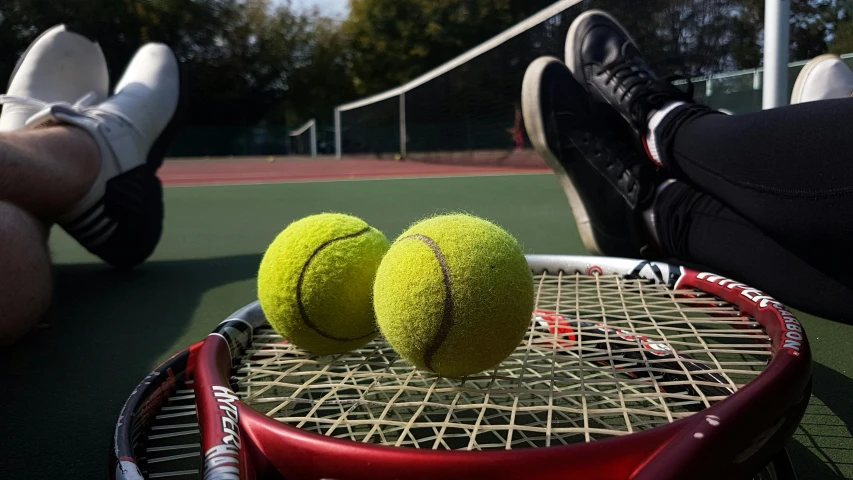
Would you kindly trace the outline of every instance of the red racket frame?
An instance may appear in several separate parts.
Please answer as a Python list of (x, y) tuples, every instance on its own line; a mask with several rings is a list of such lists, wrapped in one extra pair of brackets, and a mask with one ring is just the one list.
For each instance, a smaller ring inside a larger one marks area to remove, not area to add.
[(252, 480), (265, 478), (310, 479), (322, 478), (371, 480), (456, 478), (533, 479), (557, 478), (658, 480), (688, 478), (749, 478), (783, 448), (802, 418), (811, 392), (811, 351), (801, 325), (784, 306), (759, 291), (720, 276), (657, 263), (586, 257), (528, 257), (532, 267), (552, 265), (555, 259), (570, 265), (580, 262), (591, 267), (573, 270), (585, 273), (626, 273), (626, 262), (633, 262), (633, 274), (680, 289), (696, 288), (733, 304), (760, 323), (772, 340), (773, 359), (763, 373), (730, 397), (701, 412), (668, 425), (620, 437), (588, 443), (547, 448), (488, 451), (445, 451), (399, 448), (334, 439), (284, 425), (251, 409), (233, 395), (231, 388), (232, 360), (247, 346), (253, 330), (264, 323), (260, 309), (251, 305), (220, 325), (198, 351), (194, 386), (201, 428), (205, 478)]

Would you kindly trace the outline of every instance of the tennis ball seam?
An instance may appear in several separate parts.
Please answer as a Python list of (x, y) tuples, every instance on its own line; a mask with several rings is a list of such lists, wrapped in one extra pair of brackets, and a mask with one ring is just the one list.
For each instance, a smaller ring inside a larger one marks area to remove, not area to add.
[(440, 248), (432, 238), (419, 234), (401, 238), (400, 241), (410, 240), (414, 240), (422, 242), (430, 248), (435, 256), (439, 264), (442, 271), (442, 277), (445, 293), (442, 316), (437, 335), (429, 346), (425, 349), (424, 356), (424, 364), (430, 370), (435, 371), (432, 365), (433, 357), (448, 337), (454, 322), (454, 309), (452, 291), (452, 282), (449, 269), (446, 258)]
[(306, 274), (311, 263), (318, 254), (335, 243), (355, 238), (370, 232), (371, 226), (366, 226), (365, 228), (355, 233), (332, 239), (322, 244), (315, 250), (304, 264), (300, 273), (296, 288), (296, 292), (297, 306), (303, 321), (306, 326), (324, 338), (337, 341), (348, 342), (363, 339), (376, 334), (377, 330), (375, 329), (368, 333), (357, 337), (351, 338), (338, 337), (323, 331), (316, 325), (311, 320), (304, 305), (302, 295), (302, 287)]

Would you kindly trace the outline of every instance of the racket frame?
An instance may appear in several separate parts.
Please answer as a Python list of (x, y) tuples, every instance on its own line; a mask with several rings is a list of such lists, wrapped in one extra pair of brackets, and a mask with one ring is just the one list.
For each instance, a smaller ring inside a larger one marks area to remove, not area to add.
[(138, 449), (134, 443), (147, 429), (155, 415), (175, 392), (179, 386), (193, 378), (196, 356), (204, 342), (201, 341), (171, 357), (146, 376), (130, 395), (122, 407), (111, 441), (109, 463), (109, 478), (113, 480), (144, 480), (141, 470), (145, 470), (145, 465), (139, 465)]
[[(732, 304), (762, 324), (772, 341), (773, 359), (764, 371), (732, 396), (699, 413), (651, 430), (587, 443), (536, 449), (485, 451), (447, 451), (400, 448), (335, 439), (282, 424), (250, 408), (235, 395), (231, 384), (232, 367), (250, 343), (255, 330), (267, 324), (257, 302), (245, 306), (219, 325), (194, 354), (197, 361), (194, 384), (202, 437), (203, 471), (206, 478), (238, 479), (275, 478), (285, 471), (288, 478), (338, 478), (379, 480), (387, 478), (483, 478), (552, 478), (556, 475), (589, 479), (604, 478), (654, 479), (750, 477), (782, 450), (802, 418), (811, 392), (811, 352), (801, 324), (786, 308), (762, 292), (727, 278), (664, 263), (600, 257), (528, 256), (532, 273), (620, 274), (680, 289), (697, 288)], [(157, 394), (136, 396), (150, 402)], [(287, 446), (287, 455), (281, 455), (282, 444)]]

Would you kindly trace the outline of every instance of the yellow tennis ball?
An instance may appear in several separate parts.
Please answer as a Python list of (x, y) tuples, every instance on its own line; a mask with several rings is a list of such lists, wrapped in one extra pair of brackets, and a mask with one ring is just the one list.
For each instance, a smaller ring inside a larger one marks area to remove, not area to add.
[(302, 219), (291, 224), (277, 236), (264, 255), (258, 274), (258, 295), (262, 309), (272, 327), (290, 342), (305, 350), (318, 354), (342, 353), (359, 347), (367, 343), (377, 335), (372, 304), (372, 286), (379, 263), (388, 249), (388, 241), (384, 235), (360, 219), (342, 214), (319, 214)]
[(532, 275), (517, 240), (499, 227), (485, 220), (470, 215), (458, 214), (431, 218), (416, 224), (400, 236), (391, 247), (379, 267), (374, 287), (374, 305), (378, 325), (386, 339), (399, 355), (416, 367), (450, 377), (458, 377), (482, 371), (500, 363), (518, 346), (530, 324), (534, 304)]

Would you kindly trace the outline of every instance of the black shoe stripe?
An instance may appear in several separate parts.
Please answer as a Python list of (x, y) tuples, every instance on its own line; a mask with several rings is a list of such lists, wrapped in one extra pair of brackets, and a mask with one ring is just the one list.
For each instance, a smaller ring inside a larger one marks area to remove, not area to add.
[(98, 208), (104, 207), (104, 199), (102, 198), (82, 214), (72, 221), (62, 226), (69, 231), (77, 230), (84, 226), (85, 224), (89, 223), (88, 219), (95, 214)]
[(161, 183), (146, 164), (120, 174), (106, 182), (104, 197), (83, 214), (67, 225), (63, 224), (66, 230), (73, 226), (73, 231), (68, 232), (82, 245), (111, 265), (121, 268), (130, 268), (142, 262), (154, 251), (162, 233), (163, 204)]
[(94, 211), (89, 217), (81, 219), (74, 228), (64, 228), (73, 235), (77, 235), (82, 234), (100, 224), (104, 219), (108, 218), (106, 215), (105, 210)]
[(86, 245), (93, 240), (99, 238), (117, 225), (115, 222), (106, 217), (102, 217), (103, 221), (96, 224), (94, 229), (92, 230), (74, 235), (77, 240), (84, 245)]

